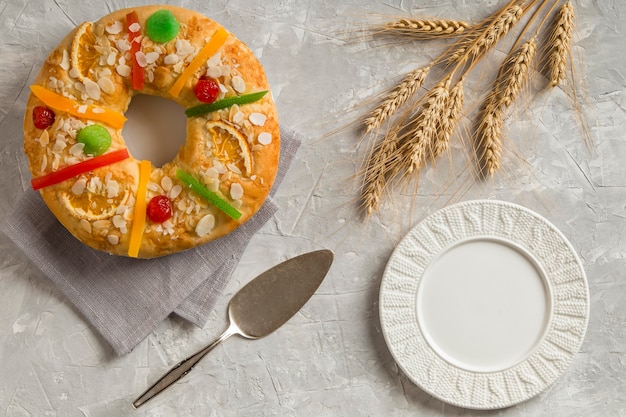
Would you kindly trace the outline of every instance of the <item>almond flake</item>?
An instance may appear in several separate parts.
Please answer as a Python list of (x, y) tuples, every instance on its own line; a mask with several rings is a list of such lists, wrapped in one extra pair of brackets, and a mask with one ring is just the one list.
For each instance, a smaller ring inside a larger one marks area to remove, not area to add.
[(119, 237), (116, 235), (108, 235), (107, 238), (108, 242), (112, 245), (117, 245), (119, 242)]
[(147, 61), (146, 55), (141, 51), (139, 51), (135, 53), (135, 57), (138, 65), (143, 68), (144, 66), (145, 68), (148, 62)]
[(104, 109), (100, 107), (93, 107), (92, 110), (92, 112), (96, 114), (100, 114), (105, 113), (105, 109)]
[(113, 94), (115, 91), (115, 86), (111, 79), (107, 77), (103, 77), (98, 80), (98, 84), (101, 89), (107, 94)]
[(107, 197), (110, 198), (114, 198), (118, 196), (120, 189), (119, 183), (115, 180), (111, 180), (106, 183), (107, 193)]
[(86, 178), (82, 177), (84, 178), (79, 178), (74, 184), (71, 189), (72, 193), (76, 195), (81, 195), (84, 191), (86, 187), (87, 182)]
[(158, 59), (160, 55), (158, 52), (153, 52), (155, 51), (145, 54), (147, 64), (151, 64), (156, 62)]
[(45, 172), (47, 167), (47, 155), (44, 154), (42, 159), (41, 170), (43, 172)]
[(217, 66), (220, 64), (221, 64), (221, 52), (217, 52), (211, 57), (207, 60), (207, 65), (208, 67)]
[(258, 126), (264, 126), (267, 118), (264, 114), (260, 113), (251, 113), (249, 116), (249, 120), (253, 125)]
[(230, 195), (232, 199), (237, 200), (241, 199), (242, 198), (244, 194), (244, 190), (240, 183), (232, 183), (230, 189)]
[(140, 31), (141, 29), (141, 25), (138, 23), (136, 22), (132, 24), (128, 27), (129, 31), (135, 33)]
[(62, 53), (62, 59), (60, 65), (61, 68), (66, 71), (69, 70), (70, 66), (70, 62), (69, 55), (66, 49), (64, 49)]
[(217, 79), (218, 78), (222, 75), (221, 71), (219, 67), (209, 67), (206, 72), (206, 75), (209, 77)]
[(233, 123), (240, 125), (243, 123), (244, 119), (245, 116), (243, 112), (239, 111), (235, 113), (232, 119)]
[(272, 135), (268, 132), (263, 132), (258, 135), (258, 142), (263, 145), (269, 145), (272, 141)]
[(165, 192), (169, 192), (172, 188), (173, 184), (172, 179), (168, 176), (164, 176), (161, 180), (161, 186)]
[(80, 222), (80, 224), (87, 233), (91, 233), (92, 232), (92, 228), (91, 224), (88, 220), (84, 219), (83, 218)]
[(228, 65), (224, 65), (220, 66), (220, 71), (222, 76), (230, 76), (231, 74), (231, 67)]
[(241, 93), (245, 92), (246, 88), (245, 82), (241, 76), (233, 76), (231, 80), (232, 85), (233, 89), (239, 93)]
[(39, 139), (39, 142), (41, 146), (47, 146), (49, 142), (49, 134), (47, 130), (43, 130), (42, 134)]
[(78, 156), (82, 154), (85, 146), (85, 144), (80, 142), (75, 144), (70, 147), (69, 152), (72, 156)]
[(178, 63), (180, 59), (178, 55), (174, 54), (168, 54), (170, 55), (166, 55), (164, 59), (164, 64), (168, 65), (172, 65)]
[(197, 235), (201, 237), (207, 234), (214, 228), (215, 224), (215, 218), (212, 214), (208, 214), (201, 218), (197, 225), (195, 230)]
[(123, 29), (123, 24), (121, 21), (117, 20), (110, 25), (105, 27), (105, 29), (107, 33), (115, 35), (120, 33)]
[(57, 141), (56, 139), (54, 146), (53, 144), (53, 152), (59, 152), (63, 150), (67, 145), (65, 139), (61, 137), (62, 138), (57, 137)]
[(168, 197), (172, 199), (174, 199), (178, 197), (182, 191), (182, 186), (178, 184), (174, 186), (173, 186), (169, 192), (168, 193)]
[(131, 67), (125, 64), (121, 64), (116, 67), (116, 71), (119, 75), (123, 77), (127, 77), (130, 75), (131, 71)]
[(113, 223), (116, 228), (121, 229), (126, 227), (126, 220), (120, 215), (114, 215), (112, 219)]
[(124, 53), (130, 50), (131, 47), (129, 42), (125, 39), (120, 39), (116, 41), (116, 46), (119, 51), (123, 53)]
[(80, 74), (79, 70), (75, 68), (71, 68), (73, 69), (70, 69), (69, 74), (71, 78), (77, 78)]
[(117, 55), (115, 52), (111, 52), (108, 56), (106, 61), (107, 65), (112, 66), (114, 65), (116, 61)]
[(83, 82), (85, 89), (85, 90), (89, 97), (93, 99), (94, 100), (99, 100), (100, 98), (100, 86), (95, 82), (89, 79), (85, 79)]
[(209, 178), (217, 179), (219, 175), (219, 173), (217, 169), (213, 167), (209, 168), (205, 171), (205, 176)]

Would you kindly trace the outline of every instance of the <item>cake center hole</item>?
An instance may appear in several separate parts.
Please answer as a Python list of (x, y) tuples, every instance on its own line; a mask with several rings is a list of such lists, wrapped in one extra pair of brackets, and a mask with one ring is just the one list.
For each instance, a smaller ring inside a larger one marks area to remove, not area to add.
[(185, 143), (187, 118), (183, 107), (171, 100), (156, 96), (146, 95), (138, 95), (133, 98), (125, 115), (128, 119), (123, 128), (122, 133), (127, 146), (134, 158), (151, 161), (157, 167), (161, 167), (174, 159), (180, 148)]

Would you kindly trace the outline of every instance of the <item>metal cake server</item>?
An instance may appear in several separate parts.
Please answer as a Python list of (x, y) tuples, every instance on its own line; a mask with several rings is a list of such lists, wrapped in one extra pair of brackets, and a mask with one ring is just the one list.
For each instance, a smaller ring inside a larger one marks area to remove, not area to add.
[(229, 327), (215, 341), (176, 365), (133, 402), (133, 407), (137, 408), (188, 374), (198, 362), (220, 343), (235, 334), (250, 339), (261, 338), (273, 332), (295, 315), (316, 291), (329, 270), (333, 260), (333, 253), (328, 250), (319, 250), (292, 258), (264, 272), (237, 292), (230, 302), (228, 307)]

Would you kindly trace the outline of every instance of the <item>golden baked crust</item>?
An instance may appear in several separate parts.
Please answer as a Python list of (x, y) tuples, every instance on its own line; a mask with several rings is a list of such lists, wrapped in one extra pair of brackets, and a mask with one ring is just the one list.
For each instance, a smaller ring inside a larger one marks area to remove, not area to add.
[[(173, 211), (173, 217), (164, 223), (146, 221), (138, 257), (147, 258), (162, 256), (198, 246), (230, 233), (256, 213), (268, 196), (278, 168), (280, 139), (277, 111), (269, 92), (259, 101), (188, 119), (186, 142), (174, 160), (160, 168), (152, 167), (146, 201), (157, 195), (168, 195)], [(147, 65), (143, 93), (161, 96), (174, 100), (186, 108), (200, 104), (193, 91), (198, 78), (208, 72), (219, 80), (225, 97), (270, 89), (263, 68), (248, 47), (231, 34), (215, 55), (189, 78), (177, 98), (167, 91), (220, 26), (210, 19), (187, 9), (162, 5), (139, 7), (112, 12), (91, 25), (100, 57), (86, 76), (101, 86), (99, 97), (85, 91), (85, 83), (68, 64), (76, 28), (49, 55), (33, 83), (82, 104), (93, 104), (124, 113), (136, 91), (131, 88), (131, 79), (123, 66), (130, 63), (124, 42), (128, 36), (126, 28), (118, 31), (120, 23), (124, 26), (126, 14), (135, 11), (143, 28), (147, 18), (157, 10), (166, 9), (172, 12), (180, 24), (180, 31), (174, 40), (158, 45), (145, 36), (142, 40), (142, 53), (158, 52), (156, 62)], [(79, 240), (93, 248), (117, 255), (127, 256), (139, 178), (139, 161), (131, 157), (124, 161), (94, 170), (40, 190), (43, 199), (60, 222)], [(38, 177), (90, 158), (75, 147), (77, 131), (93, 121), (55, 110), (56, 118), (53, 125), (42, 131), (33, 125), (33, 108), (44, 104), (32, 93), (26, 107), (24, 122), (24, 147), (33, 177)], [(175, 178), (177, 169), (190, 173), (240, 211), (243, 215), (235, 221)], [(96, 121), (106, 127), (113, 139), (109, 152), (126, 147), (121, 130)]]

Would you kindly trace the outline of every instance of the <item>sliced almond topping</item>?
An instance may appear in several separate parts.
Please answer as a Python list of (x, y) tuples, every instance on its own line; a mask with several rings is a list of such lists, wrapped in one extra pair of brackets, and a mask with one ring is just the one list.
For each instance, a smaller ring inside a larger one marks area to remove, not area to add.
[(214, 228), (215, 224), (215, 217), (211, 214), (207, 214), (199, 221), (197, 225), (195, 230), (197, 235), (201, 237), (207, 234)]
[(264, 126), (267, 118), (265, 114), (259, 113), (251, 113), (249, 116), (249, 120), (253, 125), (258, 126)]
[(240, 183), (232, 183), (230, 189), (230, 194), (232, 199), (237, 200), (241, 199), (242, 198), (244, 194), (244, 190)]
[(41, 146), (47, 146), (49, 142), (49, 134), (47, 130), (43, 130), (42, 134), (39, 139), (39, 142)]
[(74, 184), (71, 189), (72, 193), (76, 195), (81, 195), (84, 191), (86, 187), (87, 183), (87, 179), (83, 177), (80, 177)]
[(68, 51), (65, 48), (62, 53), (62, 59), (60, 65), (61, 68), (66, 71), (69, 70), (70, 66), (70, 60)]
[(258, 142), (263, 145), (269, 145), (272, 141), (272, 135), (268, 132), (263, 132), (258, 135)]
[(117, 20), (116, 21), (111, 24), (112, 25), (106, 26), (106, 28), (105, 29), (107, 33), (115, 35), (120, 33), (123, 29), (123, 24), (121, 21)]
[(166, 56), (165, 55), (164, 62), (167, 65), (172, 65), (178, 63), (180, 59), (178, 55), (174, 54), (170, 54)]

